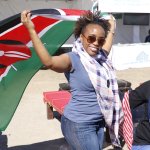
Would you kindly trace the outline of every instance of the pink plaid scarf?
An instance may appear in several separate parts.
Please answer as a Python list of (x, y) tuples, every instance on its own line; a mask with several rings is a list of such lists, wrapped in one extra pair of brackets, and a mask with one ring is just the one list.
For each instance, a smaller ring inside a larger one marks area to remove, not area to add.
[(113, 145), (120, 146), (119, 135), (118, 136), (119, 126), (120, 123), (123, 119), (123, 114), (121, 104), (118, 93), (118, 86), (114, 69), (110, 61), (107, 57), (103, 50), (100, 50), (99, 54), (94, 58), (89, 55), (84, 49), (82, 44), (79, 38), (75, 41), (72, 51), (78, 54), (83, 65), (88, 74), (94, 88), (96, 92), (98, 103), (100, 107), (100, 109), (104, 117), (106, 123), (109, 129), (110, 137)]

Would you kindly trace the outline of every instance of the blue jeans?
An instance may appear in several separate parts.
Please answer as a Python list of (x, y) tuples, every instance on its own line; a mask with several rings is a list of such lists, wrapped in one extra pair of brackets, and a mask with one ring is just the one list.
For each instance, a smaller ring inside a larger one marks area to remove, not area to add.
[(61, 121), (61, 126), (62, 132), (65, 138), (70, 146), (72, 150), (102, 150), (103, 145), (104, 133), (104, 128), (105, 124), (104, 121), (99, 122), (95, 123), (91, 122), (85, 123), (77, 123), (73, 122), (66, 118), (67, 117), (62, 116)]
[(132, 148), (132, 150), (150, 150), (150, 145), (133, 145)]

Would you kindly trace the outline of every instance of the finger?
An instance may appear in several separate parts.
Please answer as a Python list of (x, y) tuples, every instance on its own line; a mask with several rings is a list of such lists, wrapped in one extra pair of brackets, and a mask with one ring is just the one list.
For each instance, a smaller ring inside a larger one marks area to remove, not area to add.
[(21, 22), (24, 22), (27, 11), (25, 9), (21, 14)]
[(27, 15), (31, 12), (28, 10), (24, 10), (21, 14), (21, 22), (25, 22), (27, 18)]
[(29, 11), (27, 14), (27, 19), (30, 20), (31, 20), (31, 13)]

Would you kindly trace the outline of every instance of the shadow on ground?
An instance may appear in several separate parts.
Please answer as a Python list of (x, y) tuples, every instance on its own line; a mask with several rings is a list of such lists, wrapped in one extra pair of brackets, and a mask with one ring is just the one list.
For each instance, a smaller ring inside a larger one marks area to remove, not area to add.
[(66, 142), (64, 138), (63, 138), (52, 140), (41, 142), (36, 143), (28, 145), (21, 145), (12, 147), (8, 147), (7, 145), (8, 139), (7, 141), (7, 137), (6, 135), (2, 135), (2, 133), (0, 133), (0, 150), (71, 150)]
[(6, 150), (70, 150), (66, 142), (62, 137), (61, 139), (59, 139), (47, 141), (36, 143), (29, 145), (24, 145), (12, 147), (7, 148)]
[[(7, 142), (8, 144), (8, 140), (6, 135), (2, 135), (1, 131), (0, 133), (0, 150), (71, 150), (65, 139), (63, 138), (52, 140), (41, 142), (36, 143), (28, 145), (21, 145), (12, 147), (8, 147)], [(105, 148), (110, 144), (106, 144), (105, 142), (104, 147)], [(113, 149), (108, 149), (111, 150)]]

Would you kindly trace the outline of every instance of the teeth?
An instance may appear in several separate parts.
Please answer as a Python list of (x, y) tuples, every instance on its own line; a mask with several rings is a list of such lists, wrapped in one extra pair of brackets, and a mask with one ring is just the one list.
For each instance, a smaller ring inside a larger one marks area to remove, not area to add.
[(98, 49), (96, 48), (92, 48), (94, 47), (90, 48), (95, 51)]

